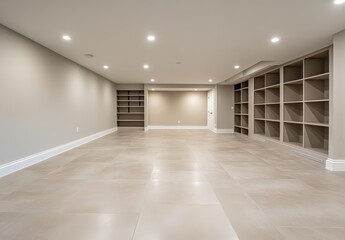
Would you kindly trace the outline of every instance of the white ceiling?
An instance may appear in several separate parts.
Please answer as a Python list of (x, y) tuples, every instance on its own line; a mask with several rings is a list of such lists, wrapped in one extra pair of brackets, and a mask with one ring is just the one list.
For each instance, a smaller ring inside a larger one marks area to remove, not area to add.
[[(74, 61), (118, 83), (150, 83), (151, 78), (157, 79), (155, 83), (176, 83), (209, 84), (208, 79), (212, 78), (215, 84), (224, 80), (262, 60), (287, 61), (331, 44), (333, 34), (345, 28), (345, 5), (334, 5), (332, 0), (0, 0), (0, 23), (24, 35)], [(157, 41), (153, 43), (146, 42), (146, 36), (152, 33), (156, 35)], [(281, 37), (281, 42), (275, 45), (270, 44), (270, 38), (277, 35)], [(64, 42), (60, 37), (66, 33), (72, 36), (72, 42)], [(148, 71), (142, 68), (143, 63), (147, 63), (151, 66)], [(84, 57), (87, 52), (96, 56), (91, 59)], [(238, 63), (242, 69), (236, 70), (232, 67)], [(101, 67), (105, 64), (111, 66), (107, 71)], [(176, 62), (183, 62), (178, 66)]]

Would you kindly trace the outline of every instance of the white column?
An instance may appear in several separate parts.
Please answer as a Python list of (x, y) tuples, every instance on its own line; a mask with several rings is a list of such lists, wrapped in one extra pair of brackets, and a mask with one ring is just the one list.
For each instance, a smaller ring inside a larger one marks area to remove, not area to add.
[(329, 158), (326, 163), (326, 169), (333, 171), (345, 171), (345, 29), (335, 35), (333, 41), (333, 77), (331, 74), (330, 85), (330, 121)]

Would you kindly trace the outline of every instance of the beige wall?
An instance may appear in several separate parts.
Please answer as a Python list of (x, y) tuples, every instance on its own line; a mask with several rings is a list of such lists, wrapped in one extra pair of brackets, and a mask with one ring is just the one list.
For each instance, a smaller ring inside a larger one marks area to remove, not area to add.
[[(116, 126), (115, 109), (116, 111), (115, 84), (104, 78), (14, 32), (0, 25), (0, 157), (0, 165), (37, 153), (44, 150), (64, 144), (69, 142)], [(76, 133), (76, 127), (80, 127), (80, 132)]]
[(217, 85), (216, 91), (217, 105), (216, 103), (217, 111), (217, 115), (216, 119), (217, 125), (217, 129), (234, 129), (234, 111), (232, 108), (234, 105), (234, 96), (233, 85)]
[[(207, 126), (207, 92), (173, 91), (150, 91), (148, 95), (148, 125), (171, 126), (175, 126), (179, 125), (184, 126)], [(180, 120), (180, 123), (177, 122)]]

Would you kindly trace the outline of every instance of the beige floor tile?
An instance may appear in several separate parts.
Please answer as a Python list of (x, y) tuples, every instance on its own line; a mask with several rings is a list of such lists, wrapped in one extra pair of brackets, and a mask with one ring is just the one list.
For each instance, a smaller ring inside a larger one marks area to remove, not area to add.
[(133, 240), (161, 239), (168, 240), (192, 240), (190, 239), (207, 240), (213, 239), (222, 240), (237, 240), (238, 238), (231, 225), (220, 206), (206, 206), (192, 205), (188, 206), (184, 205), (170, 205), (155, 204), (146, 206), (140, 217), (138, 225), (135, 232)]

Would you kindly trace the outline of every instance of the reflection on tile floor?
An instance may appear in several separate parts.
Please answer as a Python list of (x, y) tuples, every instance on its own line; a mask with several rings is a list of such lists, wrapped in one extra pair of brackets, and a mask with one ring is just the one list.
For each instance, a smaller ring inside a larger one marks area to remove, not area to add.
[(141, 131), (122, 131), (97, 140), (33, 166), (0, 179), (0, 239), (13, 240), (53, 240), (58, 239), (89, 240), (124, 240), (128, 239), (141, 240), (233, 240), (277, 240), (281, 239), (306, 240), (336, 240), (345, 239), (345, 174), (325, 171), (322, 165), (271, 145), (232, 134), (215, 134), (209, 131), (193, 130), (170, 131), (154, 130), (145, 133)]

